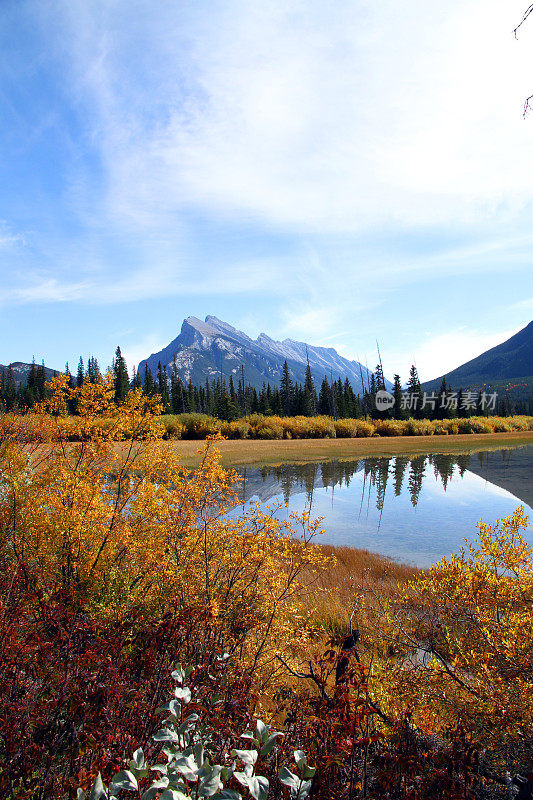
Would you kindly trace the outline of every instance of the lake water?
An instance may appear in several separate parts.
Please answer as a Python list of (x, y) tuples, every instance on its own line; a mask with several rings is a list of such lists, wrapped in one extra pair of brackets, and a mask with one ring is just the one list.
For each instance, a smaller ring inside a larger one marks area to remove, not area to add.
[[(264, 507), (287, 502), (275, 512), (280, 517), (310, 509), (312, 517), (323, 517), (321, 542), (363, 548), (412, 564), (427, 566), (444, 556), (457, 552), (465, 539), (475, 540), (479, 519), (491, 523), (523, 505), (533, 523), (533, 445), (464, 454), (431, 454), (412, 457), (368, 457), (356, 460), (242, 469), (245, 482), (241, 492), (244, 506), (258, 500)], [(524, 536), (533, 545), (533, 530), (530, 526)]]

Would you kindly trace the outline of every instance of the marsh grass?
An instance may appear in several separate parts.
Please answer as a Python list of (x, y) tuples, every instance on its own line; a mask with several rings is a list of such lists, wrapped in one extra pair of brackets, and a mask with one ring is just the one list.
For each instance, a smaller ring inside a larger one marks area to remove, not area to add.
[(356, 607), (355, 624), (362, 627), (368, 619), (367, 611), (374, 610), (377, 603), (386, 603), (397, 595), (399, 586), (415, 578), (422, 570), (369, 551), (345, 546), (317, 545), (326, 557), (334, 559), (328, 568), (316, 575), (308, 573), (306, 577), (311, 591), (311, 601), (314, 607), (314, 621), (318, 630), (330, 637), (342, 636), (350, 631), (350, 616)]

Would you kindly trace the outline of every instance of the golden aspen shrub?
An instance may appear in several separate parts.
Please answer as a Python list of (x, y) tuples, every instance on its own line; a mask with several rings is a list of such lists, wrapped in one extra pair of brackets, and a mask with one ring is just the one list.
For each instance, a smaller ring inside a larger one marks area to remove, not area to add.
[(440, 727), (459, 723), (483, 746), (496, 745), (501, 737), (524, 740), (533, 735), (533, 550), (525, 541), (521, 532), (528, 528), (528, 519), (519, 507), (512, 515), (497, 521), (493, 526), (479, 522), (479, 539), (461, 550), (459, 554), (440, 561), (403, 588), (400, 599), (390, 605), (387, 614), (388, 633), (381, 632), (383, 641), (388, 641), (394, 655), (381, 674), (382, 688), (390, 703), (413, 709), (415, 717), (438, 720)]
[[(157, 422), (158, 402), (131, 391), (121, 405), (114, 402), (111, 380), (71, 389), (62, 375), (51, 383), (52, 397), (41, 409), (51, 432), (47, 441), (29, 451), (14, 437), (4, 440), (0, 453), (0, 525), (5, 562), (14, 569), (23, 568), (38, 580), (45, 594), (60, 589), (85, 599), (94, 614), (124, 616), (133, 613), (160, 615), (177, 609), (207, 610), (212, 621), (209, 633), (219, 648), (238, 655), (253, 672), (272, 661), (274, 653), (290, 651), (296, 629), (302, 642), (313, 610), (302, 602), (310, 576), (328, 564), (328, 559), (312, 542), (319, 528), (307, 515), (281, 520), (256, 506), (236, 513), (239, 476), (221, 466), (216, 436), (206, 440), (200, 465), (194, 470), (182, 468), (174, 449), (161, 440), (163, 427)], [(76, 402), (80, 441), (69, 442), (62, 436), (60, 422), (71, 404)]]

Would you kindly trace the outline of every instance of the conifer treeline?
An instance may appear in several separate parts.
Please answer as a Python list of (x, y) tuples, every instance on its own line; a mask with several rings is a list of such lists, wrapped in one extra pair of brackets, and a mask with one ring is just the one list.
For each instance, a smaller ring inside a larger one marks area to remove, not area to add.
[[(334, 380), (325, 375), (317, 392), (308, 363), (303, 385), (292, 380), (286, 360), (279, 386), (272, 386), (266, 381), (260, 390), (245, 382), (243, 367), (236, 384), (232, 373), (227, 381), (224, 375), (197, 385), (181, 380), (175, 360), (169, 370), (159, 362), (156, 376), (146, 365), (142, 376), (134, 367), (131, 379), (121, 349), (117, 347), (110, 369), (114, 377), (115, 401), (122, 402), (130, 389), (141, 388), (147, 396), (160, 395), (165, 414), (200, 413), (230, 421), (255, 413), (266, 415), (292, 416), (299, 415), (305, 416), (326, 415), (336, 419), (370, 417), (374, 419), (438, 419), (495, 413), (504, 416), (520, 413), (531, 413), (531, 402), (514, 403), (507, 398), (500, 400), (494, 409), (482, 408), (479, 401), (465, 408), (464, 400), (466, 393), (461, 389), (457, 394), (455, 405), (445, 406), (441, 401), (451, 393), (444, 377), (433, 407), (423, 403), (424, 397), (416, 367), (412, 365), (406, 389), (402, 389), (399, 375), (395, 374), (392, 392), (395, 400), (394, 407), (380, 412), (376, 406), (376, 394), (386, 388), (381, 362), (369, 376), (366, 385), (362, 374), (363, 390), (357, 395), (347, 378)], [(0, 406), (6, 410), (31, 407), (46, 397), (46, 380), (44, 364), (37, 365), (33, 361), (26, 385), (17, 387), (12, 368), (4, 370), (0, 377)], [(67, 362), (65, 372), (72, 387), (80, 386), (86, 381), (101, 382), (102, 375), (97, 359), (90, 356), (86, 367), (83, 358), (79, 359), (76, 375), (72, 375)], [(409, 405), (405, 401), (406, 393), (410, 398)]]
[(34, 360), (32, 363), (26, 384), (17, 386), (14, 373), (11, 366), (0, 371), (0, 408), (4, 408), (10, 410), (16, 407), (29, 408), (45, 399), (46, 395), (46, 381), (47, 381), (44, 363), (37, 365)]

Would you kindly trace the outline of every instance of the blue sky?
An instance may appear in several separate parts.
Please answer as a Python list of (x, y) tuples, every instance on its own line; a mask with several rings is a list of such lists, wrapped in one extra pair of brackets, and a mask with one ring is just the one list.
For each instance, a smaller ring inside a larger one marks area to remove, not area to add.
[(405, 378), (414, 359), (423, 378), (433, 378), (513, 334), (533, 318), (533, 117), (521, 119), (522, 100), (533, 92), (533, 22), (515, 41), (512, 32), (527, 4), (520, 0), (451, 0), (438, 6), (419, 0), (319, 0), (226, 0), (3, 0), (0, 10), (0, 363), (35, 358), (57, 368), (92, 354), (105, 366), (120, 343), (130, 366), (174, 339), (184, 316), (214, 314), (256, 337), (261, 332), (335, 347), (344, 355), (376, 364), (375, 338), (379, 338), (386, 374), (397, 371)]

